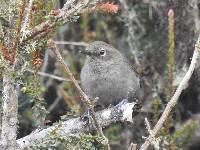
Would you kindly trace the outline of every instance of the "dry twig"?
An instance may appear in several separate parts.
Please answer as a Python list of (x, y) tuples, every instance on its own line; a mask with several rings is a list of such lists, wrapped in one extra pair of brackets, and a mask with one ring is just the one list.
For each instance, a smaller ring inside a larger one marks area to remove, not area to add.
[[(56, 76), (56, 75), (43, 72), (38, 71), (37, 73), (38, 75), (50, 78), (60, 81), (68, 82), (72, 82), (70, 81), (72, 80), (68, 79), (58, 76)], [(25, 70), (34, 74), (35, 72), (33, 70), (27, 69)], [(79, 83), (81, 82), (77, 80), (78, 84)]]
[[(132, 52), (134, 56), (134, 60), (137, 66), (140, 66), (140, 62), (139, 59), (140, 53), (137, 48), (136, 42), (135, 38), (136, 40), (135, 32), (133, 26), (134, 28), (133, 22), (133, 18), (136, 23), (137, 23), (140, 28), (141, 24), (137, 17), (136, 13), (133, 9), (131, 13), (130, 9), (129, 11), (129, 7), (126, 1), (124, 0), (120, 0), (120, 2), (123, 7), (126, 14), (126, 18), (128, 30), (128, 37), (127, 41), (131, 52)], [(144, 28), (143, 27), (141, 28), (144, 33)]]
[(54, 40), (55, 44), (60, 45), (68, 45), (81, 46), (86, 46), (84, 47), (88, 46), (88, 44), (84, 42), (77, 42), (63, 41), (55, 41)]
[(104, 139), (103, 144), (105, 145), (105, 149), (109, 150), (110, 148), (108, 141), (108, 140), (104, 135), (101, 127), (98, 122), (96, 118), (96, 115), (94, 109), (94, 105), (90, 98), (89, 98), (81, 88), (71, 72), (69, 68), (64, 61), (60, 53), (55, 44), (52, 40), (49, 40), (48, 42), (48, 46), (52, 49), (58, 60), (60, 62), (67, 73), (69, 77), (74, 84), (77, 89), (79, 92), (83, 97), (83, 99), (82, 99), (84, 103), (91, 111), (92, 117), (96, 126), (97, 131), (100, 136)]
[(151, 143), (152, 142), (151, 139), (155, 138), (155, 137), (163, 126), (164, 123), (168, 117), (170, 113), (175, 106), (177, 102), (179, 97), (184, 89), (186, 88), (191, 77), (194, 71), (198, 61), (200, 54), (200, 34), (196, 43), (195, 48), (191, 62), (191, 63), (187, 72), (180, 83), (176, 91), (171, 99), (168, 103), (162, 115), (156, 124), (148, 138), (146, 139), (144, 143), (141, 147), (140, 150), (146, 150)]

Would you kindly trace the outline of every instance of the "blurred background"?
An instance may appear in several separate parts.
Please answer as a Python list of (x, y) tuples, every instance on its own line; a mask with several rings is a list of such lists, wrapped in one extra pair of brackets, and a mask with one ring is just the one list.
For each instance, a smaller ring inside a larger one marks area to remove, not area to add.
[[(175, 0), (171, 1), (157, 0), (116, 0), (109, 3), (113, 2), (120, 10), (116, 13), (105, 13), (97, 12), (90, 14), (83, 14), (75, 21), (67, 22), (65, 25), (58, 27), (52, 37), (60, 50), (63, 57), (73, 73), (76, 79), (80, 80), (80, 72), (84, 62), (85, 56), (79, 53), (88, 43), (98, 40), (111, 44), (119, 50), (126, 56), (141, 75), (141, 89), (137, 96), (143, 101), (143, 111), (137, 115), (134, 120), (134, 124), (127, 124), (117, 123), (112, 125), (103, 131), (108, 138), (112, 149), (126, 149), (131, 142), (140, 145), (144, 140), (141, 136), (149, 136), (144, 123), (144, 118), (147, 117), (152, 127), (154, 126), (170, 98), (186, 72), (190, 63), (194, 49), (195, 43), (200, 32), (200, 22), (199, 17), (200, 1), (196, 0)], [(40, 48), (43, 64), (37, 75), (34, 75), (34, 66), (28, 68), (25, 74), (25, 79), (22, 86), (19, 101), (19, 129), (18, 138), (25, 136), (38, 127), (45, 127), (61, 120), (63, 115), (69, 117), (80, 116), (85, 110), (81, 103), (80, 95), (70, 81), (61, 65), (57, 62), (53, 52), (40, 46)], [(200, 67), (198, 66), (193, 75), (188, 86), (183, 92), (176, 107), (173, 111), (159, 135), (163, 149), (167, 149), (171, 150), (178, 149), (200, 149), (200, 130), (199, 126), (200, 120)], [(43, 0), (43, 6), (48, 12), (48, 8), (58, 9), (63, 7), (65, 0)], [(38, 5), (35, 0), (33, 7)], [(37, 15), (37, 9), (35, 9), (35, 15)], [(101, 149), (94, 146), (94, 149)]]

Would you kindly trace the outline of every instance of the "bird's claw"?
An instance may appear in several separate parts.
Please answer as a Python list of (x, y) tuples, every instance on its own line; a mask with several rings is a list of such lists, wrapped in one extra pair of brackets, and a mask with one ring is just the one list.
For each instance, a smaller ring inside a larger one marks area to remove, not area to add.
[(89, 127), (89, 130), (92, 129), (93, 125), (94, 127), (93, 120), (91, 113), (92, 113), (90, 109), (86, 110), (85, 112), (81, 117), (82, 122), (83, 120), (84, 126)]
[(133, 109), (132, 116), (136, 116), (140, 111), (140, 110), (142, 107), (141, 103), (136, 103), (132, 109)]

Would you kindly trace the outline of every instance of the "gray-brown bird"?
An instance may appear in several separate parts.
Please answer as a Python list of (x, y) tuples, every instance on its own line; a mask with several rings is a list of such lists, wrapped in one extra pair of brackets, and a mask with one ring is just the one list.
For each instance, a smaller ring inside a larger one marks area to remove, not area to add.
[(87, 55), (84, 65), (81, 72), (81, 80), (82, 86), (85, 92), (93, 99), (97, 99), (97, 105), (101, 105), (103, 107), (109, 106), (111, 104), (115, 104), (124, 99), (126, 99), (130, 101), (134, 101), (135, 93), (139, 89), (140, 85), (140, 81), (138, 76), (129, 62), (119, 51), (112, 46), (102, 41), (95, 41), (88, 46), (82, 53)]

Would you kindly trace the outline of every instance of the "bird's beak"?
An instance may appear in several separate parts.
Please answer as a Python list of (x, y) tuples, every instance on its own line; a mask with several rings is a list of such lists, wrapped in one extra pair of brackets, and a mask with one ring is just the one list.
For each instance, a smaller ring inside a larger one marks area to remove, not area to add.
[(92, 54), (89, 50), (85, 49), (86, 50), (81, 50), (80, 53), (84, 53), (83, 54), (91, 56)]

